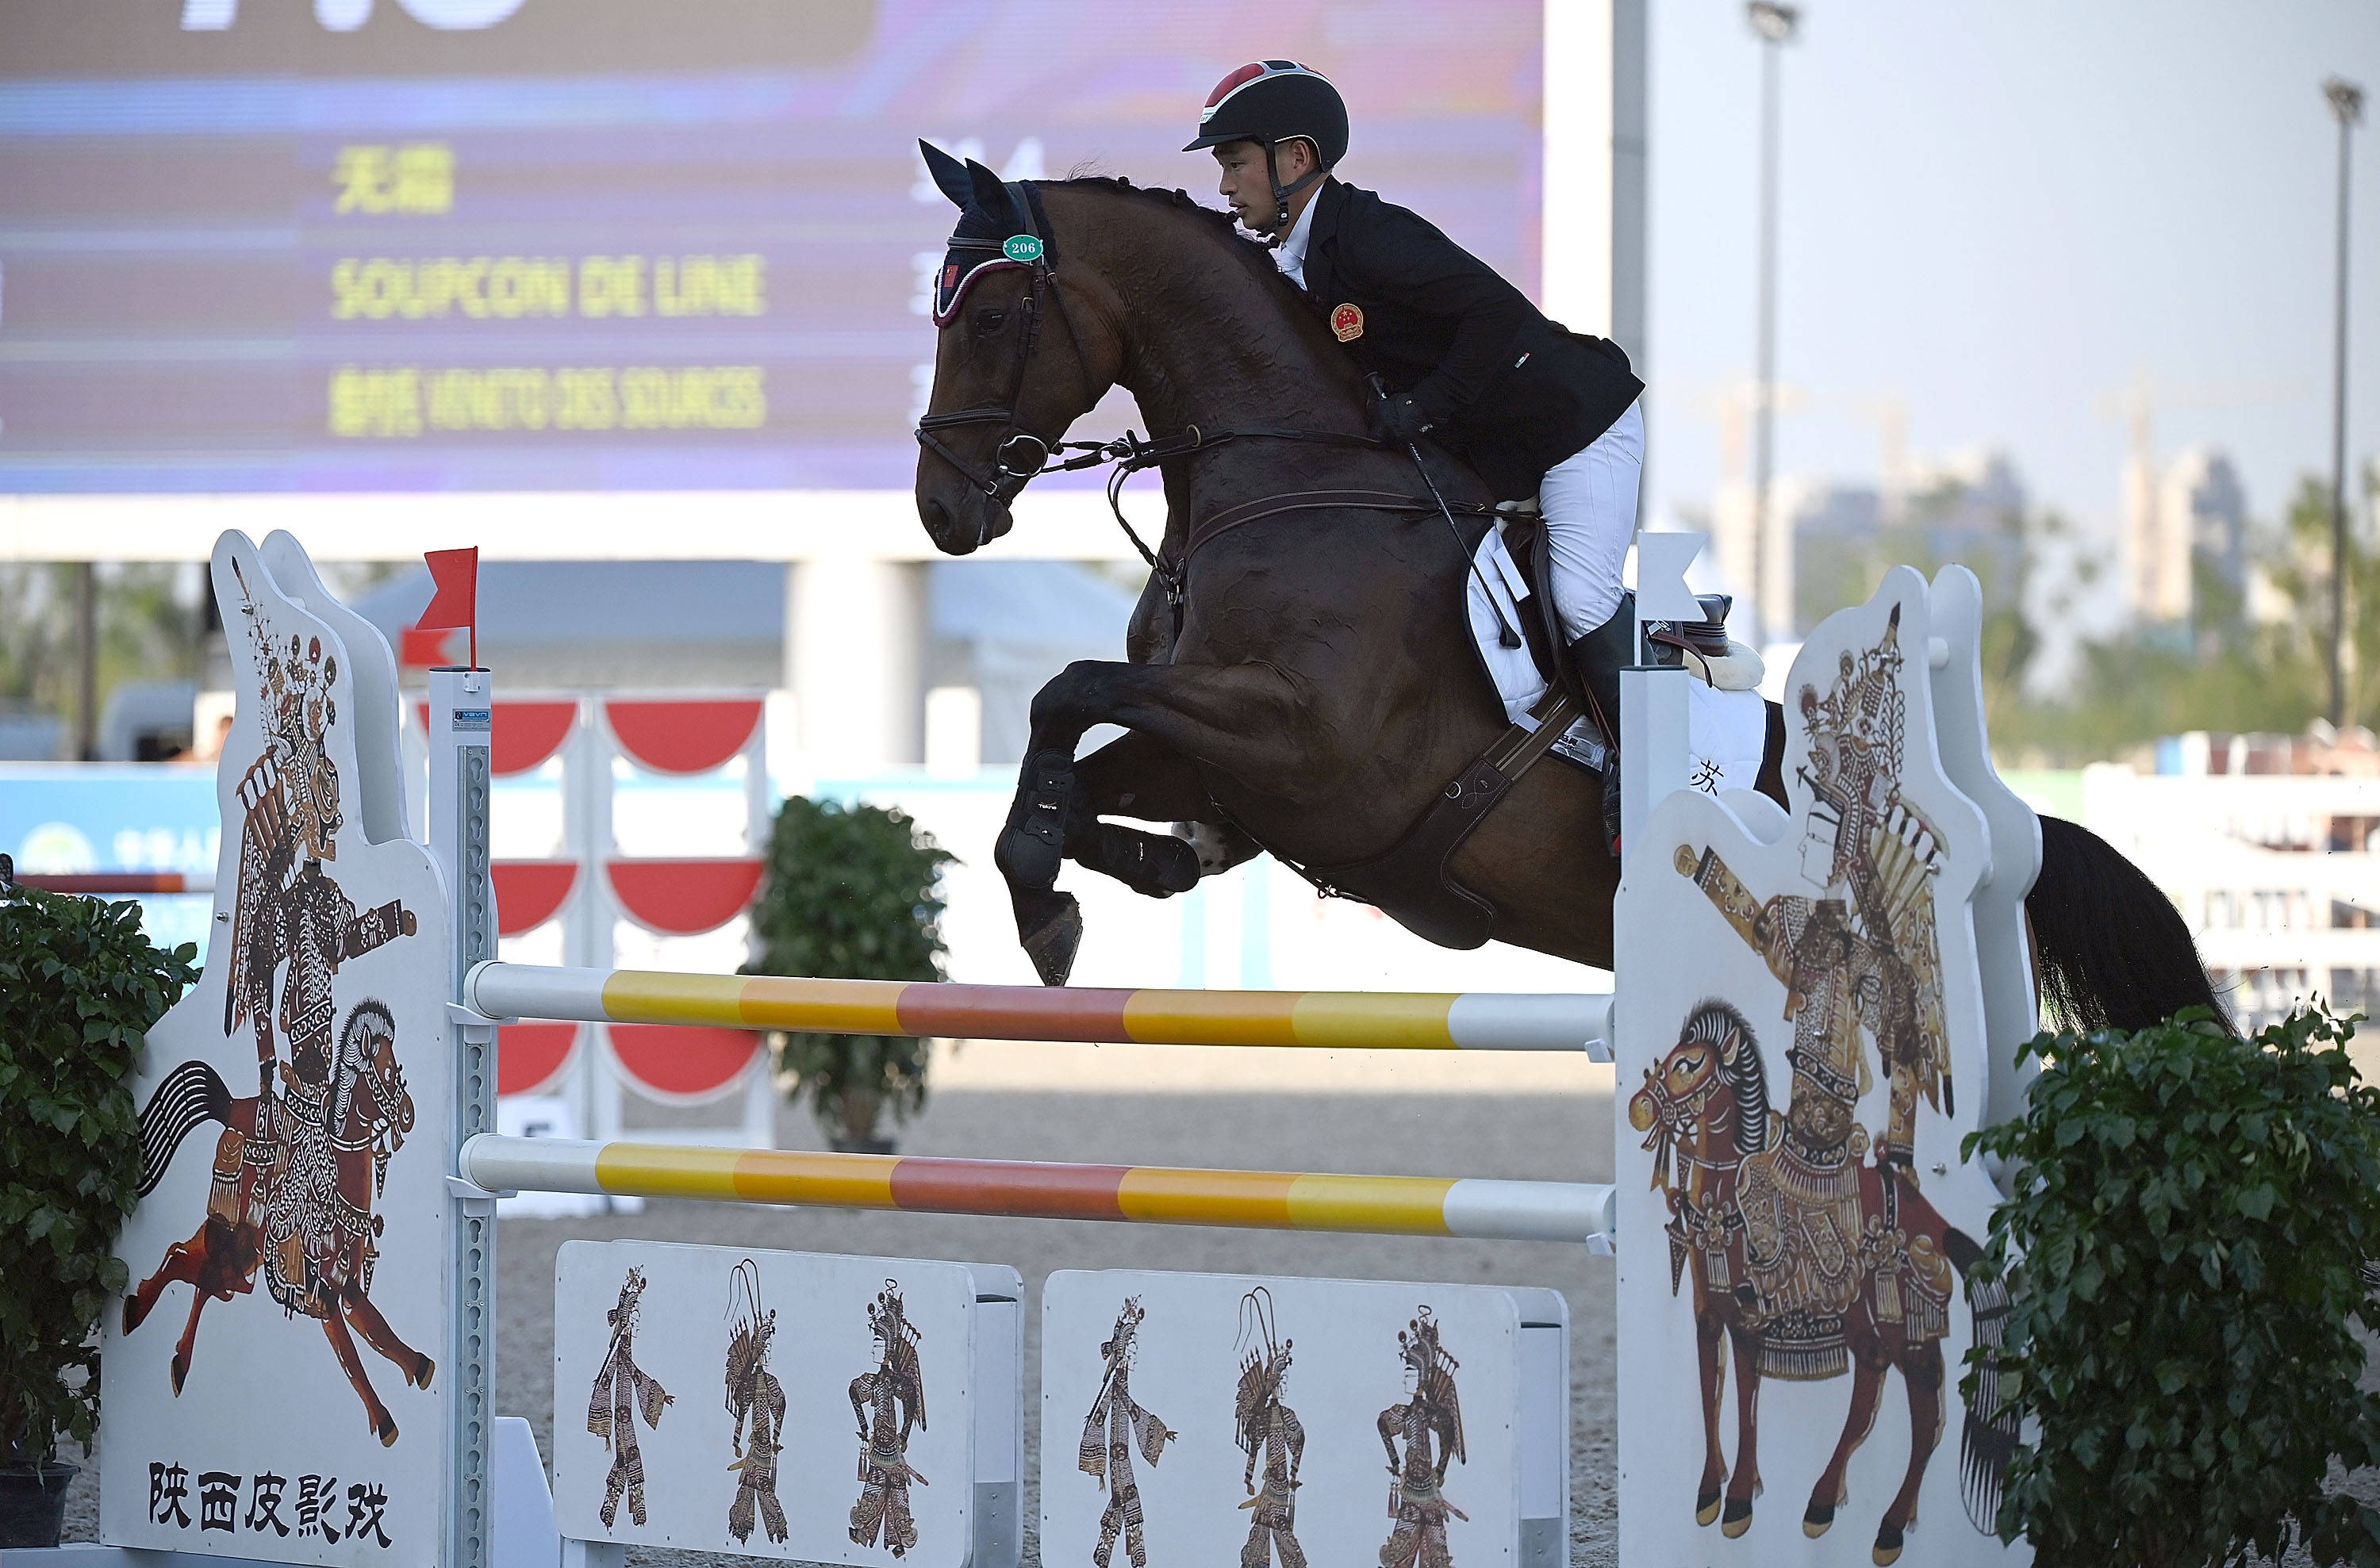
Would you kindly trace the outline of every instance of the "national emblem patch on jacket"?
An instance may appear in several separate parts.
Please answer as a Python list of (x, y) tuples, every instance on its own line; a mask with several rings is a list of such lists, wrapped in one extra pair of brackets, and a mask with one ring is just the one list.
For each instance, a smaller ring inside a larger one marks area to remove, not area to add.
[(1361, 308), (1353, 302), (1340, 304), (1332, 309), (1330, 320), (1331, 330), (1341, 342), (1351, 342), (1362, 336), (1365, 329), (1365, 316)]

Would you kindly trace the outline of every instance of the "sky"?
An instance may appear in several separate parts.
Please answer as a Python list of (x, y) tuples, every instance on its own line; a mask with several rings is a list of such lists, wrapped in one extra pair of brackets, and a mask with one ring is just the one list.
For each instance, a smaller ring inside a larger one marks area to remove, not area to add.
[[(2380, 11), (2373, 1), (2010, 0), (1956, 6), (1935, 0), (1805, 0), (1801, 34), (1782, 61), (1779, 380), (1803, 391), (1805, 411), (1779, 417), (1776, 470), (1875, 483), (1879, 439), (1863, 407), (1891, 393), (1905, 398), (1914, 456), (1989, 444), (2011, 455), (2036, 496), (2112, 549), (2128, 432), (2101, 404), (2140, 373), (2171, 389), (2155, 408), (2160, 458), (2204, 441), (2231, 453), (2257, 519), (2277, 521), (2300, 474), (2329, 471), (2338, 126), (2318, 87), (2332, 73), (2363, 84), (2370, 101), (2353, 148), (2349, 449), (2350, 464), (2380, 455)], [(1719, 475), (1719, 433), (1707, 402), (1755, 361), (1760, 51), (1737, 0), (1652, 0), (1648, 523), (1705, 504)]]

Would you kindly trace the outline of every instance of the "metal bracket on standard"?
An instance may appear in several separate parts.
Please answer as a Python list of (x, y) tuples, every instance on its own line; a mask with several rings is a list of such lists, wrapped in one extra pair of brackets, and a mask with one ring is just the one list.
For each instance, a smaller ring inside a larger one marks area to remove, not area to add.
[(495, 1212), (494, 1204), (497, 1199), (517, 1197), (516, 1190), (503, 1190), (493, 1191), (480, 1188), (467, 1178), (457, 1176), (448, 1176), (443, 1179), (449, 1195), (462, 1204), (462, 1212), (468, 1215), (492, 1215)]

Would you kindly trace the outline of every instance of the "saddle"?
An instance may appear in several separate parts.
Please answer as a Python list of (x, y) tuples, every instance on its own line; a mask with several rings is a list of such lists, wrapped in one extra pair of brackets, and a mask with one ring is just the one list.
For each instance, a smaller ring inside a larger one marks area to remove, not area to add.
[[(1388, 852), (1361, 862), (1332, 867), (1289, 864), (1326, 897), (1345, 897), (1372, 904), (1434, 944), (1459, 949), (1475, 949), (1493, 938), (1499, 912), (1491, 902), (1463, 885), (1451, 870), (1451, 857), (1523, 776), (1550, 752), (1600, 777), (1609, 738), (1595, 735), (1588, 705), (1562, 652), (1563, 640), (1548, 587), (1552, 574), (1546, 531), (1534, 513), (1506, 512), (1502, 515), (1503, 541), (1529, 590), (1520, 600), (1519, 629), (1544, 683), (1544, 692), (1527, 710), (1527, 722), (1514, 722), (1454, 778)], [(1687, 665), (1716, 688), (1742, 691), (1757, 685), (1761, 674), (1758, 656), (1729, 641), (1725, 627), (1730, 596), (1697, 596), (1706, 618), (1699, 623), (1648, 622), (1649, 657), (1660, 664)], [(1619, 613), (1633, 616), (1633, 595), (1624, 593)]]

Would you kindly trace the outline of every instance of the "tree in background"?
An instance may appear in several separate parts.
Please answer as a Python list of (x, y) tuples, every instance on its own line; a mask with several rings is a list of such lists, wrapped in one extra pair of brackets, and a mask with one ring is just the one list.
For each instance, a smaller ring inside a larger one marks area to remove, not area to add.
[[(954, 859), (899, 810), (795, 797), (783, 801), (772, 831), (764, 879), (750, 911), (755, 952), (742, 973), (915, 982), (941, 981), (946, 949), (940, 932), (941, 867)], [(882, 1112), (904, 1123), (924, 1103), (927, 1057), (925, 1043), (915, 1038), (791, 1032), (771, 1034), (778, 1080), (796, 1104), (807, 1095), (822, 1128), (839, 1150), (884, 1149), (876, 1130)]]
[[(184, 567), (137, 563), (104, 563), (96, 568), (97, 686), (101, 706), (120, 681), (189, 679), (197, 674), (203, 607)], [(71, 718), (77, 704), (79, 660), (75, 566), (61, 564), (0, 564), (0, 711), (52, 713)]]
[[(2258, 616), (2247, 599), (2204, 560), (2193, 563), (2193, 613), (2187, 623), (2134, 627), (2105, 640), (2085, 640), (2072, 685), (2056, 698), (2012, 694), (1992, 706), (1991, 719), (1995, 746), (2069, 766), (2104, 758), (2115, 752), (2189, 730), (2300, 733), (2324, 712), (2330, 528), (2327, 488), (2318, 478), (2303, 477), (2280, 530), (2266, 538), (2256, 561), (2272, 598)], [(2368, 504), (2349, 533), (2347, 667), (2350, 722), (2380, 724), (2380, 550), (2372, 536)], [(2367, 500), (2380, 490), (2380, 468), (2366, 468), (2363, 487)], [(1986, 632), (1987, 698), (1992, 694)]]

